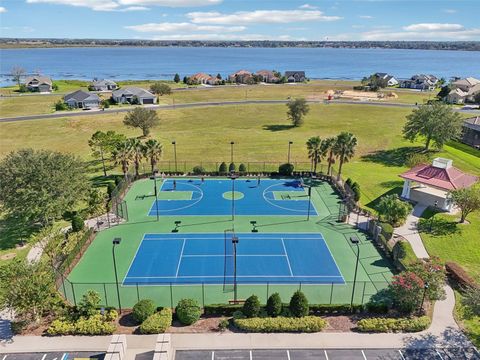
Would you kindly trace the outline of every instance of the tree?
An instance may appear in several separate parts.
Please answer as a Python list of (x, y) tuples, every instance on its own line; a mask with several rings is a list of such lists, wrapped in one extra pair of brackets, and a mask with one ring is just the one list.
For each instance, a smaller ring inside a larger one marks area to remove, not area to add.
[(408, 215), (412, 210), (412, 206), (407, 202), (401, 201), (396, 193), (391, 195), (386, 195), (380, 198), (377, 208), (380, 217), (389, 223), (394, 226), (404, 223)]
[(0, 202), (3, 206), (3, 210), (16, 218), (25, 220), (32, 223), (39, 222), (45, 225), (58, 218), (66, 211), (73, 210), (78, 203), (86, 198), (90, 185), (85, 173), (84, 163), (73, 155), (45, 150), (21, 149), (7, 155), (0, 163)]
[(317, 166), (318, 164), (326, 154), (326, 149), (321, 147), (322, 143), (320, 137), (316, 136), (317, 137), (313, 137), (309, 138), (307, 142), (306, 142), (308, 154), (308, 157), (311, 161), (313, 165), (313, 170), (316, 174), (317, 170)]
[(98, 131), (93, 134), (88, 142), (88, 144), (92, 151), (92, 155), (96, 158), (100, 158), (103, 168), (104, 176), (107, 176), (106, 165), (107, 156), (112, 157), (113, 152), (120, 143), (126, 140), (125, 135), (116, 133), (115, 131), (110, 130), (106, 132)]
[(278, 173), (282, 176), (292, 176), (294, 169), (294, 165), (289, 163), (284, 163), (283, 165), (282, 163), (279, 167)]
[(298, 290), (292, 295), (290, 302), (290, 310), (293, 316), (298, 317), (303, 317), (308, 315), (309, 311), (309, 306), (308, 301), (306, 297), (303, 292), (302, 292)]
[(130, 138), (128, 140), (131, 153), (132, 159), (134, 165), (135, 175), (137, 178), (139, 175), (139, 167), (144, 155), (144, 147), (140, 140), (137, 138)]
[(97, 308), (101, 302), (101, 298), (97, 292), (93, 290), (89, 290), (84, 294), (83, 295), (78, 305), (78, 310), (80, 315), (88, 318), (96, 314), (97, 310)]
[(227, 172), (227, 164), (224, 162), (222, 162), (219, 167), (219, 173), (223, 174)]
[(149, 159), (151, 167), (151, 172), (153, 173), (155, 169), (158, 162), (162, 156), (163, 154), (163, 146), (161, 143), (154, 139), (149, 139), (149, 140), (145, 142), (143, 149), (144, 158)]
[(274, 293), (267, 299), (266, 310), (268, 314), (268, 315), (272, 317), (276, 317), (280, 315), (282, 311), (282, 304), (280, 296), (278, 293)]
[(188, 77), (186, 76), (184, 76), (183, 81), (184, 84), (188, 84)]
[(298, 127), (302, 125), (303, 121), (303, 117), (308, 114), (309, 110), (309, 106), (304, 98), (296, 98), (298, 99), (290, 100), (287, 104), (288, 109), (287, 114), (288, 119), (291, 121), (294, 127)]
[(259, 315), (261, 308), (259, 300), (257, 296), (255, 295), (251, 295), (250, 297), (246, 299), (245, 303), (244, 303), (242, 311), (245, 316), (249, 318), (257, 317)]
[(445, 274), (444, 267), (442, 263), (438, 257), (432, 257), (430, 258), (416, 261), (408, 266), (408, 271), (412, 272), (419, 276), (428, 287), (426, 290), (426, 295), (428, 299), (433, 300), (439, 300), (444, 298), (445, 294), (444, 286), (445, 282)]
[(43, 262), (30, 263), (25, 260), (13, 260), (0, 267), (0, 309), (4, 310), (7, 309), (14, 310), (17, 316), (24, 319), (38, 321), (46, 311), (51, 310), (56, 300), (57, 293), (54, 284), (54, 280), (51, 271), (49, 271)]
[(169, 85), (161, 82), (154, 82), (150, 87), (150, 91), (155, 94), (161, 96), (171, 94), (172, 91)]
[(444, 99), (450, 93), (451, 89), (452, 88), (448, 85), (445, 85), (444, 87), (443, 85), (437, 96), (440, 99)]
[(219, 72), (216, 76), (216, 79), (221, 80), (222, 80), (222, 77), (220, 73)]
[(412, 272), (404, 272), (393, 277), (393, 281), (389, 286), (396, 307), (403, 312), (410, 313), (419, 306), (422, 299), (424, 288), (424, 283), (419, 276)]
[(78, 232), (84, 229), (84, 220), (79, 214), (73, 216), (71, 221), (72, 231), (74, 232)]
[(417, 109), (413, 110), (407, 117), (407, 121), (403, 129), (403, 134), (406, 139), (413, 142), (420, 136), (425, 137), (425, 150), (428, 150), (431, 142), (438, 148), (442, 148), (445, 143), (450, 140), (456, 138), (460, 135), (462, 125), (462, 121), (460, 115), (454, 111), (450, 106), (435, 102), (431, 104), (422, 105)]
[(343, 164), (348, 161), (353, 157), (355, 152), (355, 148), (357, 145), (357, 140), (355, 136), (351, 133), (347, 132), (341, 132), (337, 137), (335, 143), (333, 147), (334, 149), (334, 153), (338, 156), (339, 160), (339, 166), (337, 180), (340, 180), (342, 169)]
[(336, 138), (334, 137), (330, 137), (323, 140), (321, 145), (322, 149), (321, 151), (327, 153), (328, 153), (327, 162), (328, 164), (327, 175), (330, 175), (332, 166), (335, 162), (335, 148), (334, 146), (336, 142)]
[(26, 73), (25, 69), (19, 66), (14, 66), (11, 70), (12, 80), (17, 83), (17, 84), (20, 88), (21, 82), (20, 84), (21, 79)]
[(450, 192), (450, 196), (453, 202), (456, 206), (460, 208), (461, 214), (460, 223), (464, 223), (467, 216), (472, 212), (480, 209), (480, 185), (475, 185), (475, 186), (453, 190)]
[(114, 151), (113, 153), (113, 157), (115, 165), (121, 165), (122, 171), (124, 175), (124, 177), (127, 177), (128, 169), (129, 171), (129, 166), (132, 160), (132, 153), (130, 143), (128, 140), (123, 141), (125, 142), (120, 143)]
[(175, 83), (179, 83), (180, 81), (180, 76), (177, 72), (174, 76), (174, 79), (173, 79)]
[(141, 129), (144, 137), (148, 136), (152, 128), (158, 125), (160, 121), (156, 111), (142, 107), (138, 107), (133, 110), (127, 113), (124, 119), (124, 124), (127, 126)]

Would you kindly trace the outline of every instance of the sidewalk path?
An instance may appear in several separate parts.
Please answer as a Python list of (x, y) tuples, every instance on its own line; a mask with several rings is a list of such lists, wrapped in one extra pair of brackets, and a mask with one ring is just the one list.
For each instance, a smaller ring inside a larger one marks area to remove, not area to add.
[(426, 208), (426, 206), (420, 205), (416, 205), (414, 208), (412, 213), (408, 216), (406, 221), (404, 225), (394, 230), (394, 233), (402, 236), (410, 243), (415, 254), (419, 258), (428, 258), (429, 255), (424, 246), (421, 238), (419, 233), (417, 229), (418, 222), (421, 215)]

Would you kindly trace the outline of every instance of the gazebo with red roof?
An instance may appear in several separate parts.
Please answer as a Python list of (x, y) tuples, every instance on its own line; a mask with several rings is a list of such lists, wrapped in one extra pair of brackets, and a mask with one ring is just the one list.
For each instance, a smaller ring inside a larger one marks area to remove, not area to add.
[(446, 211), (451, 211), (453, 206), (449, 194), (450, 191), (471, 186), (478, 181), (477, 177), (463, 172), (452, 166), (452, 160), (441, 158), (435, 158), (432, 164), (420, 164), (405, 172), (399, 176), (405, 180), (401, 197), (428, 206), (435, 206), (440, 209)]

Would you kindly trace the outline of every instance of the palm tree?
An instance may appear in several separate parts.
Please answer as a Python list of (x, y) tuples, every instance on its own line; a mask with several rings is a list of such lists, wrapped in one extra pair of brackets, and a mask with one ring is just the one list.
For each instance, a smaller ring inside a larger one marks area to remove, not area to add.
[(340, 180), (341, 175), (342, 167), (344, 163), (349, 161), (353, 156), (355, 152), (355, 148), (357, 144), (357, 140), (355, 136), (351, 133), (347, 132), (342, 132), (337, 136), (336, 141), (334, 147), (334, 153), (338, 156), (339, 160), (339, 168), (337, 177), (337, 181)]
[(308, 152), (308, 156), (311, 161), (313, 165), (313, 170), (316, 174), (317, 167), (317, 165), (321, 160), (322, 156), (321, 151), (321, 146), (322, 142), (320, 138), (321, 137), (316, 136), (308, 139), (306, 143)]
[(150, 139), (144, 143), (143, 151), (144, 157), (150, 160), (151, 170), (152, 174), (153, 173), (157, 164), (159, 160), (163, 154), (163, 146), (161, 143), (154, 139)]
[(142, 142), (137, 138), (129, 138), (128, 141), (130, 145), (133, 163), (134, 163), (135, 173), (135, 177), (139, 177), (139, 170), (140, 164), (144, 155)]
[(121, 165), (123, 174), (126, 179), (128, 171), (132, 158), (132, 153), (131, 149), (130, 142), (129, 140), (125, 140), (117, 145), (117, 148), (112, 152), (115, 165)]
[(323, 151), (327, 154), (328, 152), (327, 162), (328, 164), (327, 175), (330, 175), (332, 166), (335, 162), (335, 157), (334, 146), (336, 141), (336, 137), (331, 137), (324, 139), (322, 142), (322, 151)]

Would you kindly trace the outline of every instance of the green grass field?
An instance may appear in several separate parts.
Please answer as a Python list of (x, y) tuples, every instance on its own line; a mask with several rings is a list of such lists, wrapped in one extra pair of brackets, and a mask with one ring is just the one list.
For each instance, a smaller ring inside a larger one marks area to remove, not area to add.
[[(336, 223), (340, 199), (327, 183), (318, 183), (312, 196), (315, 206), (319, 213), (308, 221), (303, 217), (293, 216), (237, 216), (234, 225), (238, 233), (252, 231), (250, 220), (255, 219), (260, 233), (265, 232), (307, 232), (322, 233), (330, 249), (347, 284), (343, 285), (267, 285), (239, 285), (239, 298), (245, 298), (254, 293), (258, 295), (262, 302), (266, 301), (268, 293), (279, 291), (285, 301), (301, 286), (311, 303), (349, 303), (352, 290), (356, 253), (356, 248), (349, 242), (349, 237), (354, 234), (361, 238), (360, 253), (360, 263), (355, 294), (355, 303), (365, 302), (377, 291), (386, 287), (392, 275), (390, 263), (381, 256), (372, 241), (349, 225)], [(153, 180), (140, 180), (133, 184), (125, 199), (128, 207), (129, 219), (127, 223), (100, 232), (83, 257), (68, 277), (64, 290), (69, 300), (78, 299), (86, 290), (93, 289), (100, 293), (104, 304), (116, 305), (117, 301), (113, 269), (111, 240), (117, 236), (122, 237), (122, 242), (117, 248), (117, 262), (119, 278), (124, 278), (142, 238), (145, 233), (169, 233), (173, 229), (175, 220), (181, 220), (180, 233), (223, 232), (226, 228), (231, 228), (233, 224), (230, 216), (161, 216), (159, 221), (146, 215), (152, 204)], [(224, 303), (233, 298), (232, 288), (225, 292), (221, 285), (184, 285), (180, 286), (121, 286), (120, 290), (123, 307), (131, 307), (141, 298), (152, 298), (158, 305), (173, 306), (183, 297), (195, 298), (203, 304)]]

